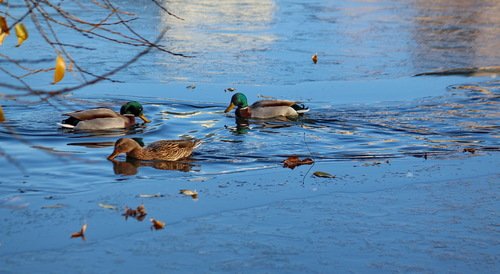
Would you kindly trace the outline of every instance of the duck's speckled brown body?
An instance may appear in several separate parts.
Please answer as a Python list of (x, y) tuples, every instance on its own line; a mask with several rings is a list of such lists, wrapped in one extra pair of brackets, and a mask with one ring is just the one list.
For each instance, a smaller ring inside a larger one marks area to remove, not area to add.
[(195, 148), (196, 148), (201, 144), (200, 140), (191, 141), (187, 140), (163, 140), (152, 143), (146, 147), (142, 147), (134, 140), (127, 138), (122, 138), (115, 142), (115, 147), (113, 153), (107, 158), (111, 160), (118, 156), (119, 154), (124, 153), (129, 157), (141, 160), (152, 160), (175, 161), (190, 156)]

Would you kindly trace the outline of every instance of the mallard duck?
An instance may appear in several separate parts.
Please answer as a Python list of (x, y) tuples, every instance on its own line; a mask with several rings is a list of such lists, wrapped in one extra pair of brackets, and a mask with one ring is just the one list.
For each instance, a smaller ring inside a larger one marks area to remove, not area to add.
[(281, 100), (264, 100), (258, 101), (249, 106), (245, 95), (241, 93), (237, 93), (232, 96), (230, 105), (226, 109), (224, 112), (226, 113), (230, 111), (236, 106), (237, 108), (235, 112), (237, 117), (246, 118), (258, 118), (262, 119), (273, 118), (283, 116), (289, 118), (296, 118), (301, 114), (310, 110), (303, 105), (300, 105), (295, 102), (291, 101)]
[(196, 148), (201, 144), (200, 140), (191, 141), (187, 140), (162, 140), (154, 142), (143, 148), (135, 140), (128, 138), (122, 138), (116, 141), (113, 153), (107, 157), (108, 160), (112, 160), (120, 154), (125, 152), (128, 158), (129, 157), (141, 160), (156, 160), (173, 161), (190, 156), (195, 148)]
[(126, 128), (135, 125), (135, 117), (139, 117), (146, 123), (150, 122), (143, 113), (143, 107), (139, 102), (131, 101), (122, 106), (119, 113), (107, 108), (98, 108), (73, 112), (64, 114), (62, 115), (71, 116), (64, 120), (59, 125), (64, 128), (68, 128), (84, 130), (100, 130), (122, 128)]

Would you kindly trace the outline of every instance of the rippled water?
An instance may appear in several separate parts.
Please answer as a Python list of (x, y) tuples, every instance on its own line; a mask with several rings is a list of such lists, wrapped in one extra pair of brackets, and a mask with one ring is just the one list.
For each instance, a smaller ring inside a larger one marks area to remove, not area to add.
[[(304, 157), (312, 157), (320, 161), (363, 160), (387, 159), (411, 156), (422, 157), (450, 157), (466, 148), (474, 148), (478, 150), (498, 150), (499, 124), (499, 82), (492, 81), (476, 85), (450, 85), (442, 96), (430, 97), (401, 102), (390, 102), (366, 104), (347, 104), (333, 105), (313, 100), (305, 102), (312, 110), (296, 121), (268, 120), (253, 120), (242, 122), (235, 119), (234, 114), (228, 115), (222, 114), (226, 104), (179, 101), (167, 98), (159, 99), (138, 97), (144, 103), (145, 111), (153, 121), (150, 125), (139, 125), (132, 129), (97, 132), (82, 132), (58, 129), (56, 123), (62, 119), (61, 113), (72, 110), (82, 105), (81, 102), (67, 106), (56, 113), (53, 107), (46, 104), (23, 106), (5, 106), (5, 112), (17, 114), (1, 127), (0, 135), (6, 151), (15, 161), (19, 169), (29, 171), (40, 169), (72, 175), (93, 170), (97, 164), (103, 175), (115, 173), (133, 175), (143, 170), (146, 175), (151, 170), (142, 166), (171, 170), (191, 171), (201, 176), (255, 169), (275, 167), (288, 156), (294, 154)], [(195, 153), (192, 161), (180, 164), (141, 162), (126, 162), (124, 156), (113, 164), (104, 159), (112, 150), (113, 141), (124, 135), (143, 139), (145, 144), (161, 139), (193, 138), (204, 139), (204, 144)], [(86, 98), (87, 102), (104, 106), (108, 106), (123, 100), (119, 98)], [(30, 150), (37, 155), (34, 159), (32, 154), (14, 153), (20, 146), (22, 150)], [(61, 161), (74, 168), (62, 167), (52, 163)], [(166, 173), (165, 176), (179, 176), (175, 173)], [(232, 93), (226, 93), (228, 100)]]

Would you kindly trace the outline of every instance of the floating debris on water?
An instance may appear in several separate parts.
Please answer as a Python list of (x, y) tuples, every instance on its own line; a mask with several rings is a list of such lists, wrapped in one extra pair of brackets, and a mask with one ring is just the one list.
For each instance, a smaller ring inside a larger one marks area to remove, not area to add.
[(100, 203), (99, 202), (98, 206), (105, 209), (116, 210), (118, 210), (118, 207), (113, 205)]
[(320, 171), (317, 171), (312, 174), (316, 177), (325, 178), (336, 178), (336, 176), (329, 173)]
[(153, 218), (150, 219), (150, 220), (152, 223), (151, 229), (159, 230), (164, 228), (166, 224), (165, 222), (160, 221)]
[(316, 52), (314, 55), (313, 54), (311, 58), (313, 62), (315, 65), (318, 61), (318, 56)]
[(192, 197), (193, 199), (197, 199), (198, 197), (198, 192), (196, 190), (182, 189), (179, 192), (179, 194), (183, 194), (183, 195)]
[(62, 204), (57, 203), (59, 204), (48, 205), (42, 206), (41, 209), (56, 209), (66, 207), (64, 206), (66, 205)]
[(140, 198), (159, 198), (164, 197), (164, 195), (159, 193), (155, 194), (139, 194), (135, 197)]
[(127, 207), (125, 208), (125, 212), (121, 215), (126, 217), (125, 218), (127, 221), (128, 217), (133, 217), (140, 221), (144, 220), (144, 219), (147, 214), (146, 210), (144, 206), (145, 205), (141, 205), (136, 208), (137, 209), (132, 209)]
[(87, 228), (87, 224), (84, 224), (79, 232), (76, 232), (71, 235), (71, 238), (77, 238), (81, 237), (84, 241), (85, 239), (85, 233)]
[(282, 162), (284, 168), (288, 168), (293, 169), (298, 166), (303, 165), (310, 165), (314, 163), (314, 161), (310, 158), (306, 158), (302, 160), (299, 159), (299, 157), (294, 155), (289, 157), (285, 160)]

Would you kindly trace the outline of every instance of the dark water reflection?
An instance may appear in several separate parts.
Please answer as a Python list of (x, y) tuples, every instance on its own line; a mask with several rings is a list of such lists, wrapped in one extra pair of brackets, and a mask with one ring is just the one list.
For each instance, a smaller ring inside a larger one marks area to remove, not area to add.
[(162, 170), (166, 170), (187, 172), (191, 171), (193, 165), (191, 164), (192, 160), (186, 159), (188, 160), (172, 161), (143, 161), (130, 158), (127, 158), (126, 161), (111, 160), (113, 164), (113, 170), (115, 174), (120, 175), (136, 175), (138, 172), (140, 167), (152, 167), (156, 169)]

